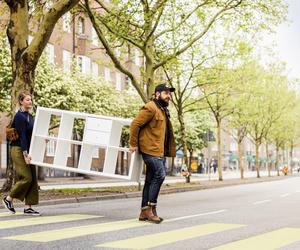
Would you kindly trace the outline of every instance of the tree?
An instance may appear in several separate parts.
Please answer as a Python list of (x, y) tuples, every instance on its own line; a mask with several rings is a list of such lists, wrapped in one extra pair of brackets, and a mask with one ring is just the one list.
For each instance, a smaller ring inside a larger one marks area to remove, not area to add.
[[(300, 121), (299, 112), (299, 99), (294, 93), (290, 91), (290, 93), (283, 98), (290, 99), (290, 104), (283, 113), (280, 119), (274, 122), (269, 134), (268, 138), (269, 142), (274, 143), (276, 150), (276, 158), (275, 165), (277, 172), (278, 177), (279, 175), (279, 150), (284, 148), (288, 146), (290, 147), (290, 161), (294, 160), (293, 159), (293, 147), (299, 144), (299, 135), (300, 133), (298, 125)], [(289, 164), (291, 173), (293, 172), (292, 168), (292, 164)]]
[(3, 33), (0, 33), (0, 112), (5, 112), (9, 111), (10, 103), (10, 92), (12, 81), (11, 65), (11, 61), (9, 57), (10, 53), (8, 45), (7, 39)]
[[(182, 1), (160, 0), (150, 1), (146, 0), (140, 1), (132, 1), (116, 0), (111, 4), (106, 4), (105, 1), (97, 0), (92, 5), (90, 0), (86, 0), (80, 7), (87, 13), (106, 52), (117, 69), (129, 77), (133, 85), (145, 103), (148, 99), (149, 100), (154, 90), (155, 80), (159, 81), (159, 77), (157, 73), (161, 67), (186, 51), (198, 41), (204, 41), (207, 34), (211, 29), (216, 28), (215, 24), (234, 25), (243, 29), (251, 30), (266, 29), (283, 20), (285, 13), (286, 7), (283, 1), (269, 1), (262, 3), (259, 1), (241, 0), (201, 1), (190, 1), (186, 0)], [(145, 68), (142, 68), (142, 79), (127, 65), (127, 61), (117, 56), (114, 50), (117, 47), (126, 47), (139, 51), (144, 59)], [(168, 42), (175, 39), (177, 43)]]
[(227, 69), (225, 65), (215, 65), (213, 68), (209, 68), (202, 72), (202, 76), (198, 80), (202, 93), (204, 97), (203, 102), (203, 107), (209, 110), (211, 114), (215, 121), (217, 131), (216, 136), (218, 152), (218, 170), (219, 180), (222, 181), (223, 180), (222, 173), (222, 151), (221, 138), (222, 124), (223, 120), (234, 112), (235, 107), (232, 101), (233, 96), (236, 95), (235, 91), (233, 87), (237, 80), (233, 76), (233, 70)]
[[(16, 1), (10, 0), (4, 0), (10, 12), (7, 28), (7, 35), (9, 42), (11, 51), (12, 73), (13, 78), (12, 82), (11, 97), (11, 110), (14, 110), (17, 103), (18, 94), (21, 90), (26, 89), (33, 93), (34, 85), (34, 80), (35, 70), (39, 59), (46, 45), (59, 18), (77, 4), (80, 0), (65, 0), (57, 1), (50, 7), (41, 11), (39, 3), (34, 3), (33, 1), (25, 0)], [(28, 42), (28, 37), (30, 33), (30, 26), (36, 31), (30, 44)], [(39, 20), (39, 24), (37, 28), (36, 25), (33, 21), (34, 18)]]
[[(199, 112), (199, 102), (204, 98), (200, 94), (198, 90), (198, 86), (195, 80), (195, 78), (200, 69), (202, 65), (209, 58), (200, 58), (199, 51), (192, 49), (188, 52), (191, 52), (183, 55), (179, 58), (171, 61), (167, 64), (163, 66), (164, 71), (168, 84), (176, 88), (172, 99), (172, 103), (176, 111), (176, 122), (179, 122), (178, 133), (178, 141), (177, 145), (183, 150), (185, 163), (189, 162), (188, 161), (187, 156), (188, 148), (188, 144), (195, 146), (198, 144), (196, 136), (195, 139), (196, 139), (195, 143), (190, 142), (188, 143), (188, 137), (186, 128), (187, 124), (191, 127), (194, 126), (189, 122), (195, 123), (199, 123), (205, 126), (201, 129), (206, 129), (205, 122), (200, 118), (199, 114), (204, 114), (204, 112)], [(194, 115), (194, 119), (187, 119), (190, 113)], [(202, 132), (198, 135), (200, 139), (200, 134), (204, 131), (200, 131)]]
[(235, 89), (236, 94), (233, 98), (233, 104), (235, 108), (234, 113), (231, 114), (227, 121), (228, 129), (234, 129), (234, 132), (226, 131), (231, 134), (237, 144), (238, 154), (238, 163), (240, 170), (241, 179), (245, 178), (244, 177), (244, 170), (243, 151), (243, 147), (242, 143), (245, 137), (247, 136), (249, 128), (249, 115), (247, 111), (248, 102), (252, 95), (256, 95), (255, 94), (253, 87), (258, 80), (259, 82), (259, 74), (258, 70), (260, 67), (256, 61), (250, 60), (251, 61), (245, 60), (245, 62), (232, 72), (236, 75), (237, 83), (231, 86)]
[(276, 121), (280, 120), (283, 114), (287, 111), (290, 106), (290, 101), (293, 100), (288, 97), (290, 95), (286, 87), (285, 81), (285, 77), (279, 74), (280, 72), (273, 71), (270, 66), (268, 70), (261, 68), (261, 73), (259, 78), (259, 82), (253, 85), (253, 89), (251, 97), (247, 104), (247, 110), (249, 129), (249, 135), (253, 141), (255, 145), (256, 150), (256, 165), (257, 177), (260, 178), (259, 167), (259, 149), (260, 145), (264, 142), (265, 138), (268, 138), (270, 132)]
[[(136, 95), (127, 91), (117, 92), (110, 83), (106, 83), (101, 79), (95, 79), (90, 76), (83, 75), (75, 71), (68, 75), (56, 66), (48, 62), (47, 56), (42, 56), (36, 68), (34, 95), (34, 106), (42, 106), (46, 107), (90, 113), (131, 118), (135, 115), (141, 103)], [(4, 62), (9, 62), (10, 56), (9, 51), (5, 50), (5, 46), (0, 49), (0, 64), (3, 63), (1, 70), (2, 74), (1, 82), (1, 92), (5, 94), (0, 96), (2, 105), (2, 100), (7, 100), (6, 105), (3, 105), (3, 111), (9, 111), (10, 85), (10, 81), (12, 78), (11, 69), (5, 66)], [(13, 170), (7, 167), (7, 173), (8, 180), (3, 186), (2, 191), (6, 191), (10, 189), (12, 182)], [(57, 128), (59, 122), (54, 120), (51, 129)], [(75, 124), (78, 132), (82, 131), (82, 124)], [(124, 135), (126, 137), (126, 130)]]

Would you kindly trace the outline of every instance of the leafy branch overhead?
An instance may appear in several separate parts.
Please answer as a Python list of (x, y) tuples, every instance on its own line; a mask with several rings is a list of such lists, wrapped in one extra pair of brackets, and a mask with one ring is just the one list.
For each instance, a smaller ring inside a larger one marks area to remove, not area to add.
[[(86, 0), (81, 5), (82, 9), (87, 13), (108, 55), (111, 59), (117, 69), (129, 77), (132, 83), (144, 102), (150, 98), (153, 92), (155, 83), (160, 82), (159, 73), (159, 69), (173, 59), (188, 51), (194, 44), (205, 41), (207, 34), (212, 30), (216, 29), (215, 24), (234, 25), (240, 29), (252, 28), (253, 32), (262, 26), (261, 24), (268, 20), (270, 28), (274, 22), (282, 21), (285, 16), (283, 1), (269, 2), (260, 5), (259, 1), (241, 0), (226, 0), (216, 1), (206, 0), (200, 1), (178, 0), (132, 1), (116, 0), (111, 3), (101, 0), (92, 1)], [(115, 43), (124, 44), (124, 49), (137, 50), (144, 62), (144, 65), (138, 75), (135, 70), (128, 66), (128, 61), (130, 58), (123, 60), (117, 56), (113, 48)], [(250, 16), (256, 18), (249, 19)], [(173, 41), (175, 37), (175, 44)]]

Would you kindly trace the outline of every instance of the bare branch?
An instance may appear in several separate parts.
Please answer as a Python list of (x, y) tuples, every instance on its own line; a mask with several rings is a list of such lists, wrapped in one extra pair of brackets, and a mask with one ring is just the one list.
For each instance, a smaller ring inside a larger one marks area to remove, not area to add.
[[(205, 29), (193, 38), (192, 38), (190, 42), (188, 42), (185, 46), (178, 50), (173, 54), (168, 56), (163, 60), (155, 65), (153, 66), (154, 70), (160, 67), (165, 64), (172, 59), (177, 57), (177, 56), (181, 54), (191, 47), (194, 43), (203, 37), (209, 30), (218, 17), (224, 12), (237, 7), (242, 1), (243, 0), (240, 0), (238, 3), (232, 6), (227, 6), (222, 9), (213, 16), (207, 25)], [(231, 0), (230, 3), (232, 2)]]
[(156, 29), (157, 28), (162, 15), (164, 10), (164, 6), (162, 5), (159, 10), (159, 12), (154, 25), (151, 31), (150, 32), (147, 36), (145, 40), (146, 43), (154, 33)]
[[(90, 14), (91, 12), (94, 17), (96, 16), (97, 20), (99, 20), (111, 33), (118, 37), (120, 37), (126, 41), (139, 48), (142, 50), (143, 50), (143, 46), (137, 42), (138, 41), (134, 38), (132, 38), (123, 34), (120, 35), (119, 31), (113, 28), (115, 27), (110, 27), (108, 24), (107, 20), (105, 20), (104, 16), (99, 13), (95, 12), (92, 12), (90, 7)], [(119, 17), (119, 16), (116, 15), (111, 13), (111, 11), (106, 7), (104, 7), (106, 11), (110, 14), (111, 14), (116, 18), (121, 21)], [(101, 1), (97, 1), (101, 6), (105, 6)], [(130, 20), (130, 25), (136, 26), (137, 25), (133, 24)], [(83, 8), (87, 11), (86, 7)], [(139, 28), (141, 28), (140, 25)]]
[(191, 16), (193, 14), (200, 8), (207, 4), (207, 3), (211, 1), (206, 1), (203, 3), (198, 5), (189, 13), (185, 16), (177, 26), (171, 29), (168, 29), (160, 32), (160, 33), (156, 35), (154, 39), (156, 39), (165, 34), (176, 30), (180, 28)]
[(80, 1), (78, 0), (62, 0), (57, 2), (50, 8), (48, 12), (45, 16), (39, 30), (38, 30), (31, 43), (28, 47), (26, 51), (29, 59), (29, 63), (30, 63), (35, 67), (42, 53), (44, 48), (45, 48), (54, 28), (55, 24), (56, 24), (58, 19), (65, 13), (73, 7)]
[(132, 82), (133, 85), (138, 92), (144, 102), (147, 102), (147, 99), (142, 89), (139, 85), (137, 80), (133, 74), (122, 65), (109, 45), (108, 41), (106, 40), (105, 36), (97, 24), (89, 5), (88, 0), (85, 0), (85, 5), (87, 12), (98, 36), (104, 47), (105, 48), (107, 53), (110, 57), (113, 62), (115, 67), (130, 78)]
[[(101, 7), (103, 9), (109, 14), (113, 16), (117, 19), (120, 20), (120, 16), (114, 13), (113, 14), (110, 8), (109, 10), (109, 7), (105, 5), (102, 1), (96, 0), (95, 0)], [(142, 29), (142, 26), (137, 23), (133, 22), (133, 20), (131, 19), (127, 19), (127, 21), (130, 25), (135, 27), (138, 28)]]

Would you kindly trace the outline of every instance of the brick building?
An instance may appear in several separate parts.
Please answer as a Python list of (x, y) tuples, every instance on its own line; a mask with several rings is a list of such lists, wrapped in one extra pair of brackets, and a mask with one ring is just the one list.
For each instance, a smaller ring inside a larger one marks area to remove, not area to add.
[[(107, 56), (103, 47), (99, 41), (95, 31), (89, 19), (81, 14), (72, 14), (68, 12), (58, 21), (46, 47), (44, 51), (47, 54), (49, 62), (55, 64), (67, 73), (71, 71), (72, 63), (75, 62), (79, 70), (84, 74), (88, 74), (96, 78), (101, 78), (107, 82), (111, 83), (115, 87), (116, 91), (120, 91), (130, 85), (129, 79), (115, 68), (109, 57)], [(115, 48), (116, 55), (122, 58), (123, 62), (136, 76), (140, 76), (140, 68), (143, 64), (143, 58), (138, 50), (132, 48), (127, 47), (123, 48)], [(0, 177), (7, 165), (7, 144), (5, 138), (5, 127), (8, 123), (8, 120), (4, 114), (0, 114)], [(102, 166), (104, 154), (100, 149), (99, 152), (95, 152), (92, 167)], [(76, 165), (76, 155), (79, 148), (72, 147), (69, 151), (69, 155), (68, 166)], [(55, 149), (55, 145), (49, 141), (45, 155), (45, 157), (50, 163), (53, 159), (52, 155)], [(7, 22), (7, 18), (3, 15), (0, 19), (1, 24), (5, 26)], [(29, 44), (32, 40), (33, 36), (28, 36)], [(34, 35), (34, 28), (30, 32)], [(51, 171), (47, 175), (54, 175)], [(127, 154), (124, 159), (127, 160)]]

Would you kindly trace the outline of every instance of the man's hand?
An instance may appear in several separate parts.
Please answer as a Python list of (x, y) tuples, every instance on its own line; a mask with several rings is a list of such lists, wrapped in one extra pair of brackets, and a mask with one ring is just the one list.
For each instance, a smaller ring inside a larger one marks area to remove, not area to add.
[(130, 153), (136, 152), (138, 149), (138, 147), (130, 147), (129, 150)]

